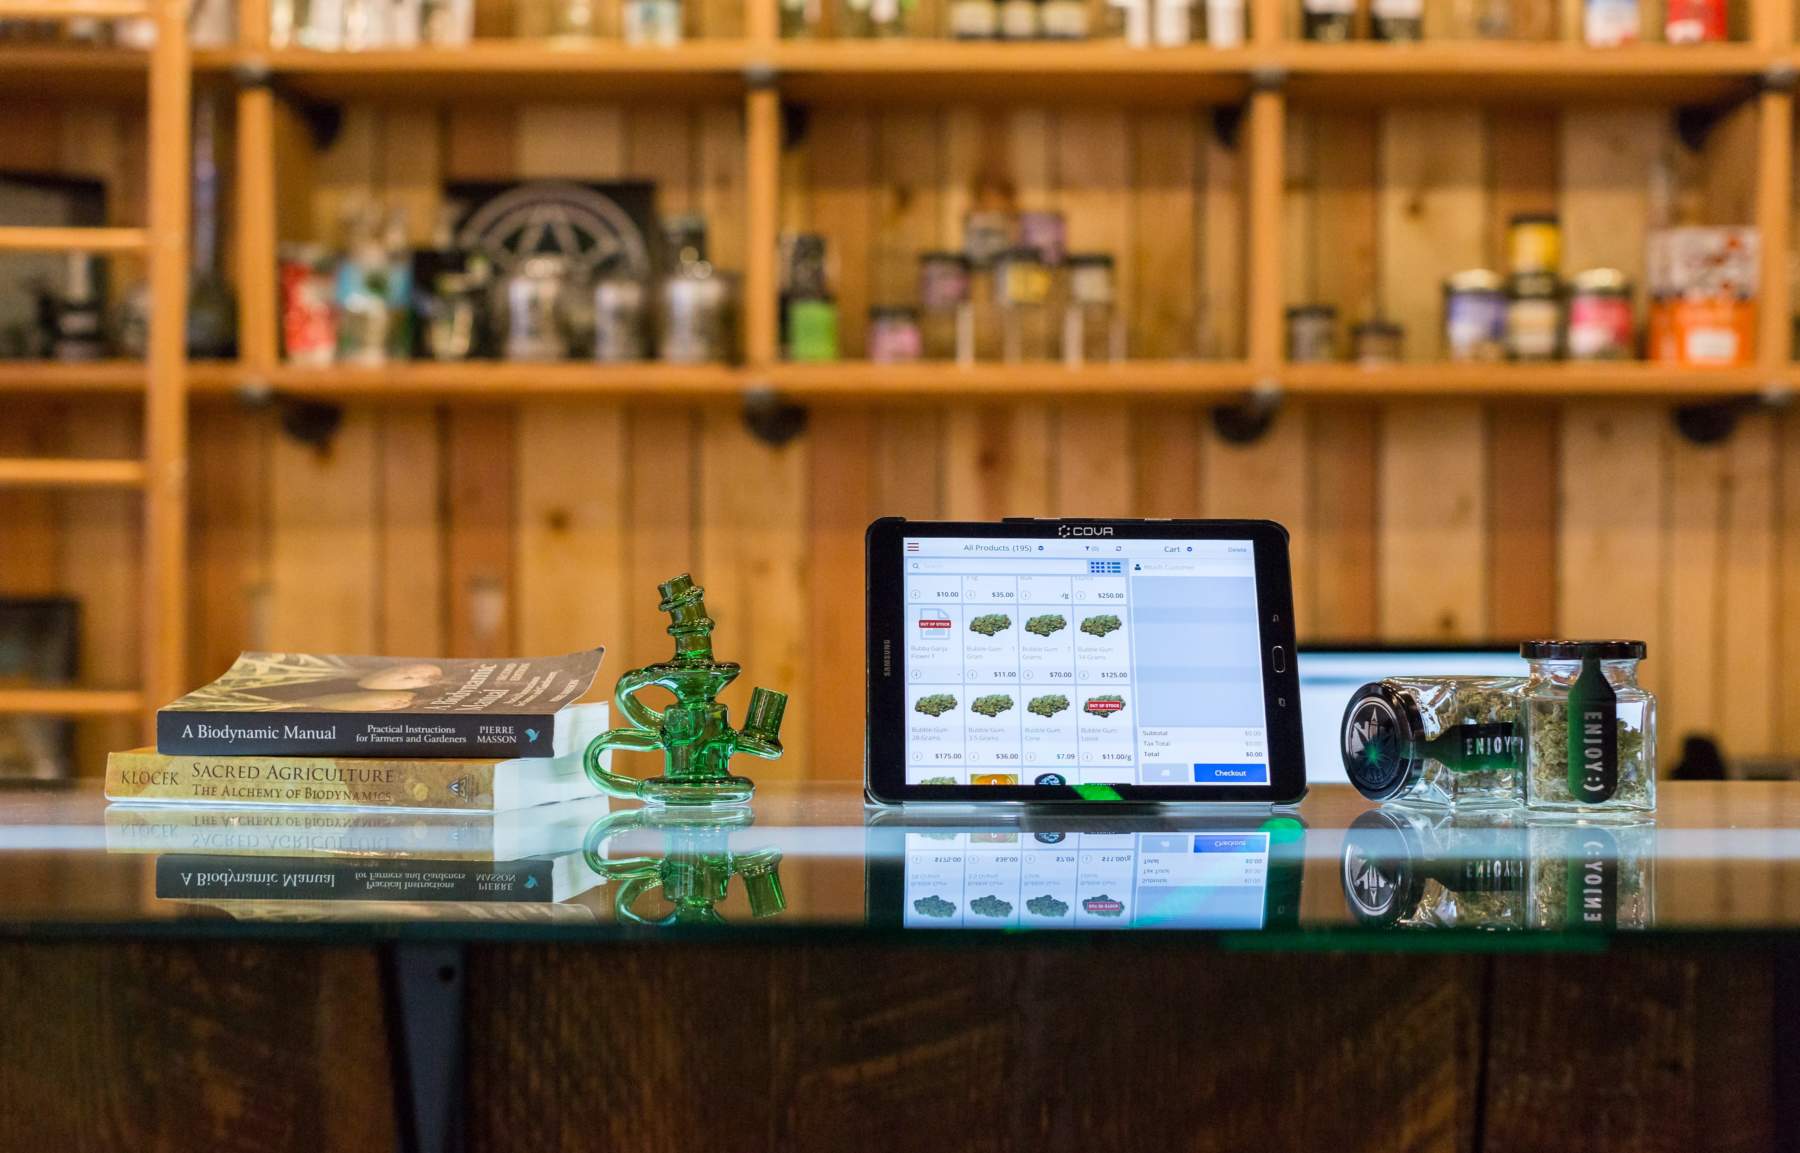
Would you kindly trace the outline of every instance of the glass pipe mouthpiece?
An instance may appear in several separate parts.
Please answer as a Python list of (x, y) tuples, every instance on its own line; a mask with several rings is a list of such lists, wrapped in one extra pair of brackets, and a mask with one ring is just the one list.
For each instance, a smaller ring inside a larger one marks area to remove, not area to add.
[(787, 700), (786, 693), (758, 687), (753, 689), (742, 730), (744, 735), (772, 742), (778, 739)]

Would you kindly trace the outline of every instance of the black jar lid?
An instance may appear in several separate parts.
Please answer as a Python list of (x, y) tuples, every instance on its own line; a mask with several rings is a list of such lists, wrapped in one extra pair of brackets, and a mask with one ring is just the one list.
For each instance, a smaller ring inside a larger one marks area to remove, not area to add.
[(1345, 710), (1340, 733), (1341, 755), (1348, 779), (1367, 798), (1378, 801), (1391, 800), (1408, 792), (1423, 774), (1423, 759), (1415, 753), (1425, 726), (1410, 695), (1383, 681), (1364, 685), (1352, 697)]
[(1590, 656), (1603, 660), (1644, 660), (1648, 654), (1646, 642), (1639, 640), (1614, 640), (1579, 641), (1561, 640), (1537, 640), (1523, 642), (1520, 647), (1521, 656), (1528, 660), (1583, 660)]

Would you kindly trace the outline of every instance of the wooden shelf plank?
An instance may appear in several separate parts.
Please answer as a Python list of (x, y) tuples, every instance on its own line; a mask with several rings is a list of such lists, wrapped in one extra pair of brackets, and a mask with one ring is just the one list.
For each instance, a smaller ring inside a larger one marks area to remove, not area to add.
[(1492, 100), (1513, 103), (1698, 103), (1748, 95), (1779, 58), (1750, 44), (1681, 45), (1646, 44), (1610, 49), (1560, 43), (1438, 41), (1415, 44), (1286, 44), (1271, 51), (1268, 65), (1287, 73), (1289, 98), (1301, 103), (1389, 104), (1452, 99)]
[(150, 6), (138, 0), (0, 0), (0, 20), (55, 21), (94, 19), (131, 19), (144, 18), (150, 15)]
[(147, 84), (147, 55), (140, 51), (117, 47), (56, 44), (0, 43), (0, 92), (10, 95), (109, 97), (143, 101)]
[(27, 393), (62, 395), (84, 395), (143, 394), (147, 368), (139, 361), (107, 360), (87, 363), (47, 361), (0, 361), (0, 394)]
[(101, 689), (0, 687), (0, 714), (30, 714), (55, 716), (108, 715), (130, 715), (144, 708), (143, 694), (134, 690), (109, 690)]
[(947, 362), (886, 365), (852, 362), (829, 364), (786, 364), (774, 366), (765, 374), (769, 385), (796, 399), (830, 401), (982, 399), (1049, 396), (1090, 398), (1107, 394), (1132, 397), (1181, 396), (1191, 397), (1240, 395), (1253, 386), (1250, 366), (1237, 362), (1136, 361), (1119, 364), (1094, 364), (1072, 369), (1056, 362), (1016, 364), (984, 364), (962, 367)]
[(231, 64), (239, 72), (272, 74), (282, 89), (324, 99), (352, 97), (409, 101), (444, 100), (651, 96), (697, 101), (741, 95), (750, 54), (743, 40), (689, 40), (674, 49), (629, 46), (616, 41), (597, 41), (576, 45), (554, 45), (532, 41), (482, 40), (464, 47), (333, 52), (293, 49), (235, 53)]
[(783, 95), (802, 101), (835, 100), (923, 103), (946, 101), (1097, 100), (1138, 104), (1209, 104), (1237, 102), (1246, 94), (1259, 55), (1247, 49), (1220, 50), (1201, 45), (1176, 48), (1136, 49), (1114, 42), (1016, 44), (922, 40), (846, 41), (786, 41), (775, 46), (771, 62), (778, 72)]
[[(747, 379), (741, 370), (725, 365), (605, 365), (582, 363), (528, 364), (524, 363), (468, 362), (451, 364), (409, 363), (373, 368), (340, 367), (320, 368), (280, 366), (262, 383), (282, 394), (330, 399), (395, 401), (498, 400), (583, 396), (668, 401), (736, 396), (746, 388)], [(230, 382), (197, 381), (199, 392), (220, 392), (234, 387)]]
[(125, 488), (143, 486), (146, 474), (144, 463), (135, 460), (22, 458), (0, 458), (0, 487), (32, 487)]
[(1500, 399), (1518, 398), (1547, 399), (1587, 397), (1615, 397), (1672, 400), (1759, 394), (1768, 383), (1765, 373), (1755, 367), (1706, 369), (1633, 362), (1561, 362), (1546, 364), (1412, 364), (1372, 367), (1344, 364), (1291, 365), (1281, 370), (1281, 382), (1285, 390), (1300, 396), (1396, 399), (1455, 396)]
[(147, 233), (141, 228), (89, 228), (0, 226), (0, 251), (31, 252), (78, 252), (111, 253), (141, 251), (146, 247)]

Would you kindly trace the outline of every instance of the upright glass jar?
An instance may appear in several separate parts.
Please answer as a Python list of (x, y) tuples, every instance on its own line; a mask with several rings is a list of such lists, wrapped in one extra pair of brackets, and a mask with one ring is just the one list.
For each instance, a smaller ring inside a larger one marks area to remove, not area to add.
[(1649, 929), (1654, 921), (1654, 874), (1656, 827), (1652, 819), (1617, 824), (1586, 822), (1536, 823), (1530, 829), (1529, 921), (1532, 928), (1547, 930)]
[(1452, 361), (1496, 361), (1504, 358), (1507, 302), (1501, 278), (1489, 269), (1467, 269), (1448, 276), (1443, 285), (1444, 357)]
[(1346, 708), (1341, 729), (1341, 755), (1349, 780), (1371, 800), (1448, 807), (1497, 807), (1517, 804), (1525, 750), (1519, 728), (1525, 679), (1513, 677), (1397, 677), (1364, 685), (1354, 694)]
[(927, 359), (944, 360), (953, 359), (965, 363), (974, 360), (973, 310), (971, 305), (969, 261), (961, 252), (931, 251), (919, 255), (919, 289), (922, 317), (923, 354)]
[(1106, 253), (1080, 253), (1068, 255), (1069, 285), (1062, 340), (1064, 363), (1074, 367), (1089, 361), (1119, 361), (1125, 358), (1123, 331), (1115, 306), (1114, 263), (1112, 256)]
[(922, 341), (917, 309), (900, 306), (875, 306), (870, 309), (867, 336), (867, 358), (874, 363), (910, 363), (920, 360)]
[(1506, 813), (1453, 814), (1447, 811), (1377, 809), (1359, 815), (1346, 832), (1341, 863), (1341, 881), (1348, 909), (1359, 924), (1381, 928), (1519, 930), (1528, 926), (1526, 829), (1513, 824)]
[(998, 33), (999, 21), (999, 4), (994, 0), (950, 0), (946, 8), (948, 34), (952, 39), (965, 40), (985, 40), (995, 38)]
[(1003, 359), (1009, 363), (1046, 359), (1049, 345), (1048, 308), (1052, 275), (1036, 247), (1017, 246), (1006, 252), (995, 267), (1001, 316)]
[(1525, 689), (1526, 761), (1525, 798), (1528, 808), (1587, 816), (1652, 811), (1655, 807), (1655, 697), (1638, 684), (1637, 668), (1648, 652), (1644, 641), (1537, 641), (1524, 643), (1520, 650), (1531, 666)]
[(1633, 358), (1636, 346), (1634, 317), (1630, 282), (1620, 269), (1596, 268), (1577, 273), (1571, 280), (1567, 316), (1565, 345), (1568, 357), (1578, 360), (1619, 360)]
[(783, 39), (806, 39), (817, 34), (821, 22), (822, 12), (822, 0), (778, 0), (779, 31)]
[(1290, 363), (1322, 363), (1336, 360), (1336, 310), (1332, 305), (1292, 305), (1285, 312), (1287, 357)]

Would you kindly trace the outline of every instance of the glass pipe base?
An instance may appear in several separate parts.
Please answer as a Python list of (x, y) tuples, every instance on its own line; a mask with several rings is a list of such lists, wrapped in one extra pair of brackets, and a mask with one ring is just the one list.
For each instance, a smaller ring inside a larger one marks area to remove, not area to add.
[(751, 800), (755, 786), (753, 781), (745, 777), (725, 776), (719, 778), (682, 780), (660, 777), (644, 780), (638, 794), (646, 805), (693, 807), (739, 805), (746, 804)]

